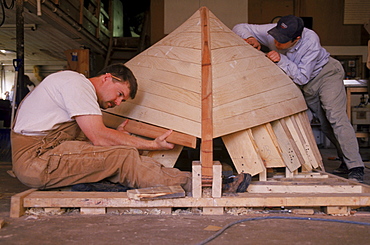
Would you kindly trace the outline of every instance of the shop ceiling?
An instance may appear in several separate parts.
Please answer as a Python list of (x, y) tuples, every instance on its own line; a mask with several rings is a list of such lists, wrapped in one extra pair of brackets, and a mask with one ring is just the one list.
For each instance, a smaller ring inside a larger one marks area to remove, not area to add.
[[(71, 49), (86, 48), (92, 48), (97, 52), (106, 53), (106, 47), (102, 46), (94, 40), (90, 40), (86, 38), (79, 28), (63, 21), (61, 17), (45, 6), (37, 13), (36, 7), (29, 4), (25, 4), (23, 9), (24, 25), (24, 65), (65, 65), (67, 59), (65, 56), (64, 51)], [(17, 50), (17, 22), (16, 5), (11, 9), (4, 8), (0, 18), (4, 18), (4, 22), (0, 29), (0, 50), (6, 50), (0, 53), (0, 64), (7, 65), (13, 65), (13, 60), (17, 58), (16, 52)]]

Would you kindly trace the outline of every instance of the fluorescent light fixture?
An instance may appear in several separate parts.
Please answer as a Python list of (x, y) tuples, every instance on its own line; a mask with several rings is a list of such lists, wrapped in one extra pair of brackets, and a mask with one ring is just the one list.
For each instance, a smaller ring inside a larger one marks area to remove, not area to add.
[(17, 52), (13, 50), (11, 50), (5, 49), (1, 49), (0, 52), (0, 53), (5, 54), (13, 54)]
[[(4, 25), (0, 26), (0, 30), (4, 30), (6, 29), (11, 30), (15, 30), (16, 28), (16, 24), (2, 24)], [(26, 30), (35, 31), (37, 29), (37, 25), (35, 24), (24, 24), (24, 30)]]

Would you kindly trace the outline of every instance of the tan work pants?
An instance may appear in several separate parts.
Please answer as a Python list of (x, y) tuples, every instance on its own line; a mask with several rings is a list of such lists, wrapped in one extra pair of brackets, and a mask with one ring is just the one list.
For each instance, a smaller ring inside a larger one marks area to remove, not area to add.
[(11, 139), (12, 142), (13, 170), (19, 180), (24, 184), (30, 187), (42, 189), (54, 188), (82, 183), (97, 182), (104, 179), (108, 179), (113, 182), (122, 184), (128, 187), (135, 188), (141, 188), (159, 186), (182, 185), (186, 191), (191, 184), (190, 173), (181, 171), (174, 168), (166, 168), (149, 157), (140, 156), (136, 148), (124, 146), (94, 146), (89, 141), (78, 140), (81, 131), (76, 122), (69, 122), (60, 125), (57, 129), (44, 136), (26, 136), (12, 132)]

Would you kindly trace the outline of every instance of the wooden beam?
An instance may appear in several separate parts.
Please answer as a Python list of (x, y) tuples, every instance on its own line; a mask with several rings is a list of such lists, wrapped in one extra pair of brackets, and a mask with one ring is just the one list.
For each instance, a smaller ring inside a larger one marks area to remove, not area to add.
[(129, 199), (125, 192), (72, 192), (50, 191), (36, 191), (24, 197), (24, 207), (88, 207), (92, 208), (121, 207), (136, 207), (134, 208), (145, 207), (279, 207), (283, 206), (290, 207), (339, 206), (370, 206), (370, 193), (268, 193), (238, 193), (238, 196), (230, 196), (218, 198), (197, 198), (191, 197), (168, 199), (163, 199), (140, 201)]
[[(133, 134), (151, 138), (156, 138), (161, 135), (165, 133), (168, 129), (163, 128), (145, 123), (133, 120), (129, 120), (125, 128), (125, 130)], [(196, 148), (196, 143), (197, 137), (189, 135), (175, 131), (173, 131), (171, 135), (167, 139), (168, 142), (192, 148)], [(113, 114), (103, 111), (103, 121), (106, 126), (112, 128), (116, 128), (123, 122), (128, 119), (118, 115)]]
[(212, 81), (211, 49), (210, 45), (211, 43), (210, 37), (209, 14), (209, 10), (205, 7), (200, 8), (201, 22), (202, 58), (202, 70), (201, 72), (202, 76), (201, 103), (202, 107), (201, 112), (201, 123), (202, 121), (201, 130), (201, 154), (202, 174), (205, 176), (212, 176), (213, 168), (212, 169), (213, 159), (213, 117), (212, 112), (213, 104)]

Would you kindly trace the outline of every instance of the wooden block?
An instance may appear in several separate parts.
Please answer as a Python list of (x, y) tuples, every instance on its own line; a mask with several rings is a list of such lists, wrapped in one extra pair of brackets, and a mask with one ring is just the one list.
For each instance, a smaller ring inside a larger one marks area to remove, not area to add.
[(224, 208), (222, 207), (204, 207), (203, 210), (202, 214), (205, 215), (223, 215), (224, 213)]
[(220, 198), (222, 195), (222, 166), (220, 162), (219, 161), (215, 161), (213, 164), (213, 171), (212, 190), (212, 197), (215, 198)]
[(158, 151), (149, 151), (149, 153), (147, 155), (163, 165), (164, 166), (170, 168), (174, 167), (175, 164), (183, 148), (183, 146), (179, 145), (175, 145), (174, 149), (170, 150)]
[(45, 213), (57, 213), (62, 210), (61, 209), (60, 207), (54, 207), (56, 208), (52, 207), (45, 207), (44, 209)]
[(328, 207), (324, 207), (324, 209), (325, 213), (333, 215), (346, 215), (350, 214), (351, 208), (346, 206), (326, 206)]
[(291, 210), (293, 214), (300, 215), (313, 215), (314, 213), (314, 209), (293, 209)]
[(95, 208), (85, 207), (81, 207), (80, 209), (80, 213), (83, 214), (105, 214), (106, 212), (106, 208)]
[(202, 170), (200, 161), (193, 161), (192, 164), (192, 196), (195, 198), (201, 198), (202, 196)]
[(136, 200), (153, 200), (157, 199), (176, 198), (185, 197), (185, 193), (184, 189), (180, 186), (162, 186), (158, 187), (153, 187), (136, 189), (128, 190), (127, 193), (128, 198)]
[(266, 181), (267, 179), (267, 173), (266, 169), (263, 169), (265, 170), (260, 173), (259, 174), (259, 180), (262, 181)]
[(286, 178), (293, 178), (294, 175), (293, 172), (290, 171), (289, 168), (286, 167), (285, 170), (285, 174)]
[(23, 203), (23, 199), (31, 193), (37, 190), (35, 189), (29, 189), (29, 190), (19, 193), (11, 197), (11, 201), (10, 216), (12, 218), (17, 218), (22, 216), (23, 215), (24, 215), (26, 208), (25, 208)]

